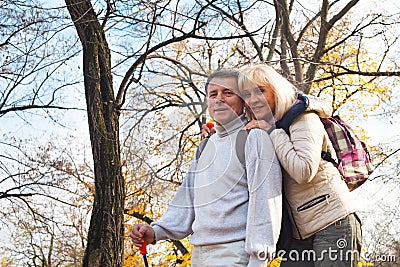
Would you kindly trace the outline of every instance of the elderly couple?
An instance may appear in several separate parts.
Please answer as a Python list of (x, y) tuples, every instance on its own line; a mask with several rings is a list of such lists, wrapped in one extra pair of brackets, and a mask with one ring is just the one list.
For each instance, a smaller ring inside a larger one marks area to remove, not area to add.
[[(282, 214), (282, 188), (289, 207), (288, 212), (294, 231), (286, 234), (291, 236), (290, 248), (281, 254), (282, 258), (281, 266), (357, 266), (358, 257), (352, 252), (361, 250), (361, 226), (349, 191), (336, 168), (330, 163), (321, 159), (321, 151), (334, 151), (319, 117), (329, 117), (332, 110), (329, 104), (322, 105), (316, 98), (311, 98), (308, 110), (291, 124), (288, 135), (283, 129), (275, 129), (274, 125), (297, 100), (296, 88), (268, 65), (249, 65), (237, 70), (220, 70), (211, 74), (206, 83), (206, 94), (209, 114), (216, 123), (215, 130), (203, 126), (203, 133), (213, 133), (200, 154), (192, 161), (189, 171), (172, 202), (160, 220), (149, 225), (135, 224), (130, 233), (133, 243), (140, 247), (144, 240), (149, 244), (159, 240), (184, 238), (191, 234), (192, 253), (191, 266), (266, 266), (266, 261), (274, 254), (280, 231)], [(250, 130), (244, 142), (244, 162), (239, 160), (238, 133), (243, 130)]]

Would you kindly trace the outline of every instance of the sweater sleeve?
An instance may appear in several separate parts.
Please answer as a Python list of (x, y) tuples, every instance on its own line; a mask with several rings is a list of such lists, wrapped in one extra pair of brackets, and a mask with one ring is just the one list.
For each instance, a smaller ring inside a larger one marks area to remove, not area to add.
[(258, 129), (250, 130), (245, 149), (246, 161), (246, 169), (248, 182), (249, 200), (246, 235), (246, 250), (250, 257), (249, 266), (265, 266), (265, 260), (272, 256), (275, 251), (276, 244), (278, 240), (280, 231), (282, 212), (282, 180), (281, 169), (271, 141), (269, 136), (265, 131)]
[(276, 153), (282, 166), (289, 175), (299, 184), (309, 183), (316, 174), (320, 163), (323, 140), (323, 136), (325, 131), (321, 122), (317, 114), (313, 113), (306, 113), (305, 115), (301, 116), (299, 120), (293, 122), (289, 129), (290, 133), (290, 137), (281, 129), (275, 129), (271, 134), (272, 141), (275, 147)]
[(196, 161), (193, 160), (187, 174), (172, 201), (169, 205), (166, 211), (158, 222), (150, 223), (155, 233), (156, 241), (168, 239), (180, 240), (186, 237), (192, 233), (192, 226), (195, 216), (193, 202), (193, 194), (194, 174), (196, 166)]

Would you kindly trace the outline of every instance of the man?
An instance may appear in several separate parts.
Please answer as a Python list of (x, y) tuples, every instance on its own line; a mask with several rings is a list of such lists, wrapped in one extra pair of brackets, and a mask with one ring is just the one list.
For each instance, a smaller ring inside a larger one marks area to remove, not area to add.
[(238, 72), (233, 70), (221, 70), (209, 75), (206, 85), (208, 112), (216, 123), (216, 133), (209, 138), (206, 145), (198, 158), (194, 159), (186, 176), (174, 199), (161, 219), (150, 226), (141, 224), (134, 226), (130, 234), (135, 245), (140, 246), (144, 240), (148, 243), (168, 239), (181, 239), (192, 234), (190, 242), (194, 245), (192, 253), (191, 266), (263, 266), (269, 255), (274, 252), (280, 229), (282, 208), (281, 181), (281, 170), (268, 134), (262, 130), (256, 129), (249, 132), (244, 149), (245, 163), (240, 162), (236, 145), (238, 133), (246, 125), (247, 121), (243, 113), (244, 103), (239, 95), (237, 82)]

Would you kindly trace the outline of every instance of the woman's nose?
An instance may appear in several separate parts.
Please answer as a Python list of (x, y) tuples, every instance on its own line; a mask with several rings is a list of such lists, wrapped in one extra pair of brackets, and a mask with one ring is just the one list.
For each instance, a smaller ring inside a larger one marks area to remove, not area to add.
[(260, 100), (259, 96), (258, 95), (253, 93), (254, 94), (251, 94), (248, 100), (249, 104), (254, 104), (259, 102)]

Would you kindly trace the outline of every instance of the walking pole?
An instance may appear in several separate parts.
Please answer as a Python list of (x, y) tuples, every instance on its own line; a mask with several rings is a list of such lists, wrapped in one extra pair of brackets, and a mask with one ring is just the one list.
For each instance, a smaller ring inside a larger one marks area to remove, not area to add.
[(146, 249), (147, 245), (145, 240), (142, 244), (142, 246), (140, 248), (140, 254), (144, 255), (143, 256), (143, 260), (144, 260), (145, 267), (149, 267), (147, 259), (147, 247)]

